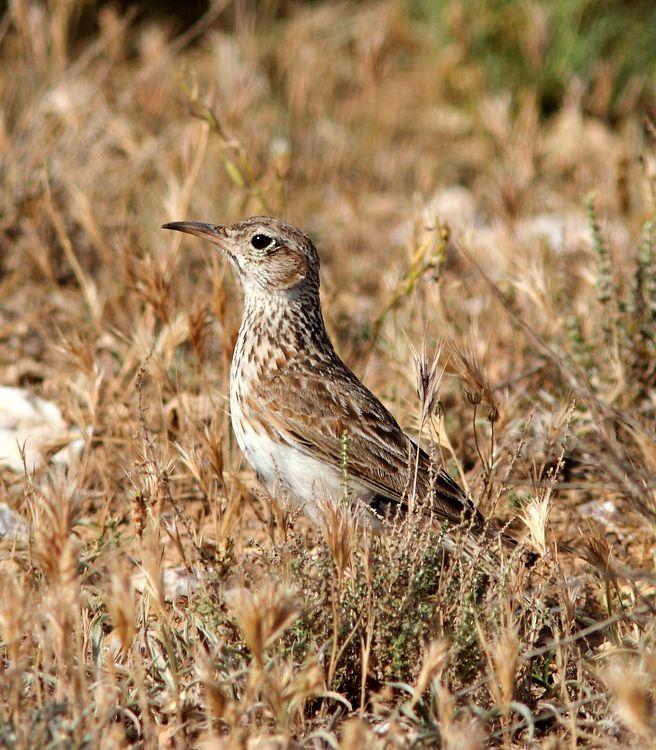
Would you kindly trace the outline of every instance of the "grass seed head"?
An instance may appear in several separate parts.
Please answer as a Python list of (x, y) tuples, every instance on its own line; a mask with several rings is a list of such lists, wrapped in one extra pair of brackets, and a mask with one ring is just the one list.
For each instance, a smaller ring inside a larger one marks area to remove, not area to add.
[(243, 587), (233, 589), (226, 593), (230, 609), (237, 621), (244, 639), (258, 665), (263, 666), (265, 650), (277, 639), (298, 619), (300, 612), (292, 592), (276, 588), (272, 581), (267, 581), (255, 592)]

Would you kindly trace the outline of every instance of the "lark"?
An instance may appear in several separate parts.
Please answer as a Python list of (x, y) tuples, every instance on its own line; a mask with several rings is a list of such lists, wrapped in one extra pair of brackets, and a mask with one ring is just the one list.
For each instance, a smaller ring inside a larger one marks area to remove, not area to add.
[(407, 509), (411, 498), (428, 506), (436, 519), (454, 526), (466, 520), (474, 530), (485, 528), (484, 520), (457, 483), (406, 434), (389, 411), (340, 359), (326, 331), (320, 300), (319, 255), (312, 241), (302, 230), (276, 218), (257, 216), (226, 225), (182, 221), (165, 224), (163, 228), (188, 233), (212, 242), (228, 258), (244, 289), (244, 309), (230, 372), (230, 407), (233, 430), (241, 450), (271, 495), (291, 499), (316, 521), (321, 520), (323, 503), (336, 502), (345, 494), (345, 469), (348, 476), (348, 493), (375, 526)]

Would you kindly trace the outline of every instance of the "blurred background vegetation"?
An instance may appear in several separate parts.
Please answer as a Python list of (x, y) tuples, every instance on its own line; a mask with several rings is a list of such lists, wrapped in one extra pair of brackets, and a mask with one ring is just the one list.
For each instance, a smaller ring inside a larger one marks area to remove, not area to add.
[(467, 3), (448, 0), (409, 0), (410, 12), (426, 20), (442, 43), (453, 44), (458, 50), (463, 64), (483, 78), (496, 91), (509, 91), (516, 95), (529, 91), (537, 95), (543, 114), (549, 114), (560, 107), (568, 94), (582, 96), (587, 111), (604, 118), (614, 118), (639, 107), (653, 114), (653, 86), (656, 67), (656, 5), (648, 0), (552, 0), (544, 2), (508, 0), (473, 0)]
[[(637, 108), (653, 116), (655, 111), (653, 85), (656, 72), (656, 4), (647, 0), (402, 0), (406, 14), (422, 24), (440, 46), (450, 48), (461, 66), (459, 80), (453, 84), (457, 97), (474, 96), (482, 81), (492, 90), (510, 92), (514, 97), (531, 93), (537, 97), (543, 115), (549, 115), (560, 107), (567, 96), (581, 97), (586, 111), (602, 118), (614, 120)], [(137, 19), (167, 18), (178, 31), (196, 22), (212, 5), (204, 0), (151, 2), (90, 2), (73, 3), (75, 10), (71, 17), (71, 34), (83, 36), (92, 32), (98, 9), (107, 4), (125, 11), (137, 9)], [(303, 5), (319, 6), (319, 0), (244, 0), (229, 5), (217, 26), (230, 29), (246, 18), (275, 34), (276, 22), (293, 16)]]

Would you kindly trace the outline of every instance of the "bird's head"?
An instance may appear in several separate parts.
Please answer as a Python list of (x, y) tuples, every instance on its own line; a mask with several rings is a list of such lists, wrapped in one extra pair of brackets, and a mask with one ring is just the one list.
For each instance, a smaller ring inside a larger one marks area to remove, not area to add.
[(319, 260), (317, 251), (312, 242), (300, 229), (273, 217), (256, 216), (228, 225), (220, 225), (184, 221), (164, 224), (163, 228), (189, 233), (212, 242), (226, 255), (237, 272), (246, 292), (291, 293), (302, 290), (317, 291), (319, 286)]

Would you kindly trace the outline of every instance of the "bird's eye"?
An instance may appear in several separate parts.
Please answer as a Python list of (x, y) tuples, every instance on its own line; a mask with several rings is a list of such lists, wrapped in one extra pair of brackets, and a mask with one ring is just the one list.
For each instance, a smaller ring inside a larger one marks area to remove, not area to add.
[(273, 242), (272, 238), (264, 234), (257, 234), (252, 237), (251, 241), (251, 245), (256, 249), (261, 250), (269, 246)]

